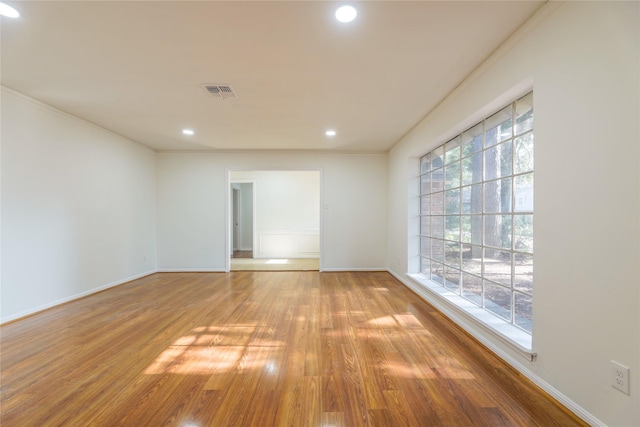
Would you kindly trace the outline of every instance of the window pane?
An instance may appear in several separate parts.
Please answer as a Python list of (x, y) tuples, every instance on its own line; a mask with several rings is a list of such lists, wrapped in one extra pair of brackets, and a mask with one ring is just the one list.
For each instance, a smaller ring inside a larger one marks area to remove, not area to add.
[(426, 195), (428, 196), (421, 196), (420, 201), (421, 199), (421, 213), (425, 213), (426, 214), (430, 213), (430, 196)]
[(460, 138), (459, 136), (446, 143), (445, 148), (446, 152), (445, 155), (445, 164), (448, 164), (452, 162), (457, 161), (460, 157)]
[(484, 268), (484, 277), (490, 280), (507, 286), (511, 285), (511, 251), (500, 251), (488, 248), (484, 250), (483, 264)]
[(510, 175), (512, 172), (512, 145), (511, 140), (485, 150), (485, 161), (484, 165), (485, 171), (485, 180), (489, 180)]
[(453, 188), (460, 187), (460, 162), (458, 161), (445, 166), (445, 171), (446, 180), (445, 184), (445, 188)]
[(431, 152), (420, 158), (421, 164), (421, 173), (425, 173), (429, 171), (431, 168)]
[(533, 128), (533, 93), (530, 93), (516, 102), (516, 118), (515, 133), (516, 135), (524, 132)]
[(511, 249), (511, 227), (512, 215), (486, 215), (484, 219), (485, 223), (484, 231), (485, 245), (505, 249)]
[(440, 284), (443, 285), (444, 269), (444, 265), (436, 262), (431, 261), (431, 275), (430, 279), (435, 282)]
[(445, 216), (445, 234), (444, 236), (446, 240), (460, 241), (460, 216)]
[(462, 247), (463, 252), (462, 261), (462, 267), (461, 267), (464, 272), (472, 273), (479, 276), (482, 274), (482, 247), (478, 246), (469, 245), (463, 244)]
[(442, 215), (444, 206), (444, 194), (445, 193), (441, 192), (431, 194), (430, 199), (430, 213), (433, 215)]
[(533, 215), (514, 215), (514, 249), (520, 251), (531, 253), (533, 253)]
[(483, 200), (482, 191), (482, 184), (476, 184), (468, 187), (463, 187), (462, 192), (462, 213), (472, 213), (477, 214), (482, 213), (482, 204)]
[(431, 219), (431, 237), (443, 239), (441, 238), (444, 238), (444, 217), (442, 216), (432, 216)]
[(444, 168), (440, 168), (433, 171), (432, 170), (431, 177), (431, 193), (441, 191), (444, 189)]
[(534, 163), (534, 157), (533, 153), (534, 147), (534, 137), (532, 132), (529, 132), (515, 139), (514, 173), (521, 173), (533, 171)]
[(452, 190), (447, 190), (445, 193), (445, 214), (460, 214), (460, 189), (454, 189)]
[(515, 272), (514, 279), (514, 288), (527, 294), (532, 295), (533, 289), (533, 255), (514, 254), (514, 268)]
[(482, 305), (482, 278), (462, 272), (462, 296), (468, 299), (474, 303), (480, 306)]
[(452, 268), (448, 266), (445, 266), (445, 287), (451, 290), (457, 294), (459, 294), (460, 275), (460, 271), (456, 269)]
[(500, 161), (499, 176), (502, 177), (506, 176), (511, 175), (513, 170), (512, 166), (513, 162), (512, 151), (512, 142), (513, 141), (509, 140), (498, 145), (496, 148), (498, 148), (500, 155)]
[(466, 184), (481, 182), (483, 178), (483, 153), (480, 152), (472, 155), (472, 156), (462, 159), (462, 185), (468, 185)]
[(429, 194), (431, 191), (431, 175), (430, 173), (426, 173), (420, 177), (421, 184), (420, 185), (421, 190), (421, 194)]
[(484, 211), (490, 213), (511, 212), (511, 202), (512, 204), (511, 192), (512, 178), (506, 178), (499, 180), (491, 181), (484, 183)]
[(462, 156), (465, 157), (477, 152), (479, 152), (482, 148), (482, 144), (483, 124), (479, 123), (466, 131), (462, 133), (461, 137), (462, 149)]
[(517, 176), (514, 178), (515, 192), (515, 207), (514, 211), (518, 212), (527, 211), (533, 211), (534, 199), (534, 192), (533, 173)]
[(474, 244), (479, 245), (483, 244), (483, 217), (480, 215), (472, 215), (471, 218), (471, 243)]
[(437, 261), (441, 263), (444, 262), (444, 241), (442, 240), (436, 239), (432, 239), (431, 242), (431, 258), (435, 261)]
[(467, 186), (469, 187), (463, 187), (461, 193), (461, 213), (471, 213), (471, 199), (472, 201), (471, 192), (471, 187)]
[(489, 147), (512, 137), (512, 112), (513, 110), (510, 104), (509, 106), (485, 120), (485, 147)]
[(430, 261), (428, 258), (422, 257), (421, 258), (421, 273), (427, 276), (428, 278), (430, 275)]
[(421, 246), (421, 255), (423, 256), (430, 257), (431, 255), (431, 239), (428, 237), (422, 237), (420, 238)]
[(420, 234), (423, 236), (430, 236), (430, 217), (428, 216), (421, 216), (420, 221)]
[(460, 268), (460, 243), (449, 242), (445, 242), (445, 264), (458, 268)]
[(519, 293), (514, 293), (514, 300), (515, 304), (514, 311), (515, 324), (519, 326), (530, 333), (532, 332), (532, 306), (533, 300), (531, 296), (524, 295)]
[(484, 280), (484, 307), (489, 311), (511, 322), (511, 291), (507, 288)]
[(440, 146), (432, 151), (431, 154), (431, 169), (434, 170), (443, 166), (444, 162), (443, 161), (444, 150), (444, 146)]
[(460, 241), (464, 243), (471, 243), (471, 216), (461, 216), (460, 221)]

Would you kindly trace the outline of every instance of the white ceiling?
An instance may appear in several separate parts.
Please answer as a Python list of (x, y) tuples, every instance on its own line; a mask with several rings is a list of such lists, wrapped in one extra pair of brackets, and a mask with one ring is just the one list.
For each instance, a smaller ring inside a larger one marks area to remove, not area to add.
[[(354, 3), (358, 9), (358, 18), (350, 24), (340, 24), (332, 15), (340, 3), (328, 1), (228, 1), (6, 1), (23, 14), (18, 20), (1, 18), (1, 84), (158, 150), (319, 150), (386, 151), (432, 109), (541, 6), (542, 1), (375, 1)], [(223, 100), (206, 93), (202, 84), (230, 84), (239, 97)], [(191, 137), (180, 134), (185, 126), (197, 132)], [(323, 132), (331, 127), (339, 133), (328, 139)]]

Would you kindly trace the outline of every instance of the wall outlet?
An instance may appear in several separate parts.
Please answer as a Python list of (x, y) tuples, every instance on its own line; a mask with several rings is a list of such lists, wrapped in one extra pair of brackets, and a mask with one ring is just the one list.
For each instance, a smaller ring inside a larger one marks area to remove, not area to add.
[(612, 360), (611, 363), (611, 385), (615, 388), (624, 393), (628, 395), (630, 394), (629, 379), (630, 375), (629, 368), (617, 362)]

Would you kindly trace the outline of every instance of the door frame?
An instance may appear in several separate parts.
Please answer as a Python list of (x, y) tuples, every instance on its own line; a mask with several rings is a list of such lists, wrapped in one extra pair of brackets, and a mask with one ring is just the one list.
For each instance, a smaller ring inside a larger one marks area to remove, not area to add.
[(285, 172), (306, 172), (313, 171), (319, 173), (319, 236), (319, 271), (323, 272), (323, 258), (324, 238), (323, 234), (324, 226), (324, 212), (327, 207), (324, 201), (324, 172), (323, 168), (296, 169), (292, 168), (273, 169), (267, 168), (251, 168), (249, 169), (226, 169), (226, 193), (225, 198), (226, 208), (225, 229), (226, 227), (225, 240), (225, 272), (230, 272), (231, 270), (231, 230), (233, 195), (231, 188), (231, 184), (236, 183), (253, 183), (253, 229), (252, 246), (255, 251), (256, 237), (256, 200), (257, 188), (255, 180), (232, 180), (231, 177), (232, 172), (255, 172), (262, 171)]
[[(232, 211), (231, 222), (232, 220), (231, 229), (232, 233), (230, 251), (232, 253), (240, 248), (241, 235), (240, 231), (241, 215), (241, 210), (239, 198), (241, 194), (241, 190), (232, 187)], [(234, 183), (230, 184), (233, 185)]]
[[(226, 254), (225, 271), (230, 272), (230, 261), (233, 249), (232, 248), (233, 243), (232, 238), (232, 231), (234, 216), (233, 210), (234, 206), (233, 200), (233, 196), (235, 189), (231, 188), (233, 184), (252, 184), (252, 227), (253, 233), (251, 238), (252, 240), (252, 251), (255, 246), (256, 214), (256, 184), (254, 180), (230, 180), (230, 171), (227, 175), (227, 191), (228, 195), (227, 200), (226, 240)], [(239, 203), (239, 212), (237, 212), (239, 221), (241, 223), (242, 213), (241, 203)], [(238, 243), (240, 247), (242, 233), (238, 232)]]

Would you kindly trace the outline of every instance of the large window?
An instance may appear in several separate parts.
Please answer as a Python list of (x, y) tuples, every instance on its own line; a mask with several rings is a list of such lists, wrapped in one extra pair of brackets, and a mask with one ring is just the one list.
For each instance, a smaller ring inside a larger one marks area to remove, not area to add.
[(529, 93), (496, 113), (425, 155), (421, 159), (421, 243), (421, 273), (441, 286), (530, 333), (532, 329), (533, 253), (533, 191), (534, 179), (533, 94)]

